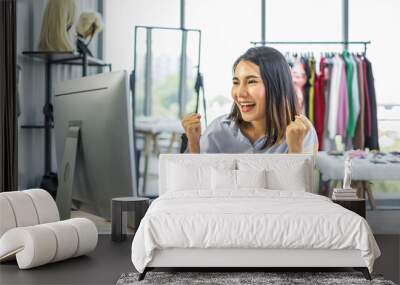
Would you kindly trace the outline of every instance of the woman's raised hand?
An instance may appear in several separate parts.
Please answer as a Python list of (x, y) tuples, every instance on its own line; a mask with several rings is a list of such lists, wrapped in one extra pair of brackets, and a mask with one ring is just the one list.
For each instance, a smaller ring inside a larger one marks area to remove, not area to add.
[(199, 153), (200, 151), (200, 145), (201, 127), (201, 123), (200, 121), (201, 115), (196, 113), (191, 113), (184, 116), (181, 121), (182, 127), (183, 127), (185, 132), (188, 139), (188, 144), (190, 153)]
[(312, 126), (311, 122), (304, 116), (302, 115), (296, 115), (294, 121), (290, 121), (292, 122), (287, 126), (286, 131), (286, 140), (288, 147), (288, 152), (291, 153), (302, 153), (303, 151), (303, 142), (305, 137)]

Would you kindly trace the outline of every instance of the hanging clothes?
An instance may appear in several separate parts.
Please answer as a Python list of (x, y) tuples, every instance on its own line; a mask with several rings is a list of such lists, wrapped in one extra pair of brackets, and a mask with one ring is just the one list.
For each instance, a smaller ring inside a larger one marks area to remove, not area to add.
[(346, 73), (344, 60), (340, 57), (338, 57), (338, 58), (340, 62), (341, 73), (339, 87), (339, 98), (337, 116), (336, 134), (342, 136), (342, 138), (346, 138), (346, 132), (348, 120), (348, 96)]
[(321, 57), (319, 68), (319, 74), (317, 77), (315, 84), (315, 88), (314, 111), (314, 124), (317, 134), (319, 146), (318, 150), (322, 150), (323, 148), (324, 122), (325, 124), (325, 69), (325, 59)]
[(332, 59), (333, 64), (331, 80), (329, 96), (329, 101), (328, 130), (330, 139), (334, 139), (337, 133), (336, 131), (337, 127), (338, 108), (339, 96), (339, 90), (341, 74), (342, 70), (341, 68), (341, 64), (337, 55)]
[(365, 143), (365, 119), (364, 121), (365, 113), (365, 103), (364, 84), (363, 67), (362, 60), (358, 57), (354, 57), (355, 60), (357, 65), (358, 80), (359, 102), (360, 109), (358, 119), (356, 125), (355, 136), (353, 140), (353, 145), (355, 149), (364, 149)]
[(370, 136), (366, 136), (365, 141), (365, 147), (368, 147), (370, 149), (379, 150), (378, 128), (377, 119), (377, 110), (376, 97), (374, 81), (371, 62), (366, 58), (365, 57), (366, 70), (366, 74), (368, 85), (368, 90), (370, 106), (371, 118), (371, 123)]
[[(321, 55), (317, 71), (315, 56), (304, 55), (291, 61), (292, 75), (299, 101), (303, 114), (307, 116), (314, 125), (318, 136), (319, 150), (332, 150), (336, 148), (335, 138), (339, 135), (342, 139), (346, 149), (362, 149), (366, 147), (372, 149), (379, 149), (379, 139), (377, 119), (377, 109), (375, 88), (371, 62), (363, 55), (355, 55), (346, 51), (340, 54)], [(297, 75), (301, 73), (303, 77)]]
[(347, 93), (348, 101), (347, 99), (348, 105), (348, 119), (346, 133), (347, 136), (352, 138), (354, 136), (355, 122), (354, 116), (353, 95), (353, 65), (350, 58), (350, 54), (346, 51), (344, 52), (343, 53), (343, 58), (345, 65), (346, 73)]
[(371, 105), (368, 84), (367, 72), (367, 68), (365, 60), (364, 59), (362, 60), (363, 74), (364, 91), (365, 99), (365, 114), (364, 118), (365, 122), (365, 137), (370, 137), (372, 132), (371, 129)]
[(309, 90), (308, 99), (309, 103), (308, 110), (309, 112), (308, 117), (312, 124), (313, 122), (314, 124), (314, 106), (315, 86), (316, 75), (315, 64), (315, 58), (312, 56), (308, 61), (310, 72), (310, 76), (308, 81), (309, 83)]
[(302, 56), (301, 59), (303, 63), (304, 68), (307, 80), (305, 85), (304, 88), (304, 115), (309, 118), (309, 94), (311, 85), (309, 79), (311, 76), (311, 71), (310, 67), (308, 63), (308, 58), (304, 56)]
[(357, 64), (355, 60), (354, 55), (350, 55), (350, 60), (353, 68), (352, 87), (351, 85), (352, 92), (352, 96), (351, 101), (352, 99), (353, 116), (353, 120), (354, 118), (353, 124), (350, 128), (350, 137), (354, 138), (358, 118), (360, 110), (359, 92), (358, 83), (358, 79)]
[(323, 144), (323, 148), (320, 149), (323, 150), (327, 150), (329, 151), (334, 149), (334, 143), (332, 139), (330, 139), (329, 134), (328, 123), (329, 119), (330, 101), (330, 94), (332, 78), (333, 68), (333, 58), (334, 57), (330, 56), (324, 58), (324, 82), (325, 90), (324, 94), (325, 108), (324, 121)]

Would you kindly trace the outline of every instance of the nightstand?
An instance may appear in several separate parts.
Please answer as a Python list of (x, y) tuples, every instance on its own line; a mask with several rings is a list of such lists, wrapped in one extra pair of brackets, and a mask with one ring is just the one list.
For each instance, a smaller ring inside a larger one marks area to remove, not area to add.
[(150, 199), (143, 197), (121, 197), (119, 198), (113, 198), (111, 202), (112, 216), (112, 241), (121, 241), (125, 240), (126, 236), (127, 218), (127, 212), (135, 211), (135, 224), (136, 230), (139, 225), (141, 220), (144, 216), (150, 204)]
[(345, 200), (332, 199), (333, 202), (342, 206), (343, 207), (356, 213), (364, 218), (366, 217), (366, 204), (365, 199), (361, 199)]

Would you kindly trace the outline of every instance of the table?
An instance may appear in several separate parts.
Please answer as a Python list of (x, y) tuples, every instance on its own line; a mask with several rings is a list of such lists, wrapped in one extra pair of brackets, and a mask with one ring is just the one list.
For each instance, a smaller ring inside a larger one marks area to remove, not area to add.
[[(352, 161), (352, 181), (354, 181), (355, 187), (359, 189), (360, 196), (364, 197), (366, 192), (368, 195), (368, 199), (371, 205), (372, 209), (376, 209), (376, 205), (370, 185), (370, 181), (400, 180), (400, 163), (390, 163), (391, 157), (389, 154), (383, 156), (378, 160), (383, 163), (373, 163), (374, 157), (371, 152), (366, 158), (354, 158)], [(318, 152), (317, 157), (317, 166), (320, 172), (322, 181), (333, 181), (333, 188), (337, 187), (344, 177), (344, 155), (330, 155), (326, 152)]]
[[(171, 133), (171, 137), (167, 152), (170, 153), (172, 152), (173, 145), (177, 139), (179, 134), (185, 133), (179, 119), (166, 118), (154, 117), (140, 117), (135, 120), (135, 127), (136, 133), (140, 133), (144, 135), (144, 146), (143, 150), (144, 154), (144, 170), (143, 175), (142, 194), (146, 193), (147, 181), (148, 175), (149, 157), (151, 153), (159, 155), (160, 151), (158, 144), (158, 136), (162, 133)], [(151, 150), (151, 145), (153, 141), (153, 150)]]
[(125, 240), (126, 236), (127, 218), (127, 212), (134, 211), (135, 213), (135, 224), (136, 230), (139, 225), (141, 220), (144, 216), (149, 206), (150, 202), (150, 198), (140, 197), (120, 197), (118, 198), (113, 198), (111, 202), (112, 216), (111, 218), (112, 222), (112, 241), (121, 241)]

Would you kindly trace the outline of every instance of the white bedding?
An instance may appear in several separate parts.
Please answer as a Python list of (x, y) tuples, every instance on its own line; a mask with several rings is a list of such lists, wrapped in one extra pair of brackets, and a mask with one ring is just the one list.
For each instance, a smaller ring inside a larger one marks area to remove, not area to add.
[(141, 222), (133, 241), (132, 248), (132, 261), (136, 269), (141, 273), (152, 258), (155, 249), (175, 248), (255, 248), (326, 249), (358, 249), (371, 273), (374, 261), (381, 254), (366, 220), (354, 213), (334, 203), (324, 196), (298, 191), (284, 191), (260, 189), (243, 189), (239, 191), (221, 191), (209, 193), (195, 191), (173, 192), (168, 192), (154, 201)]

